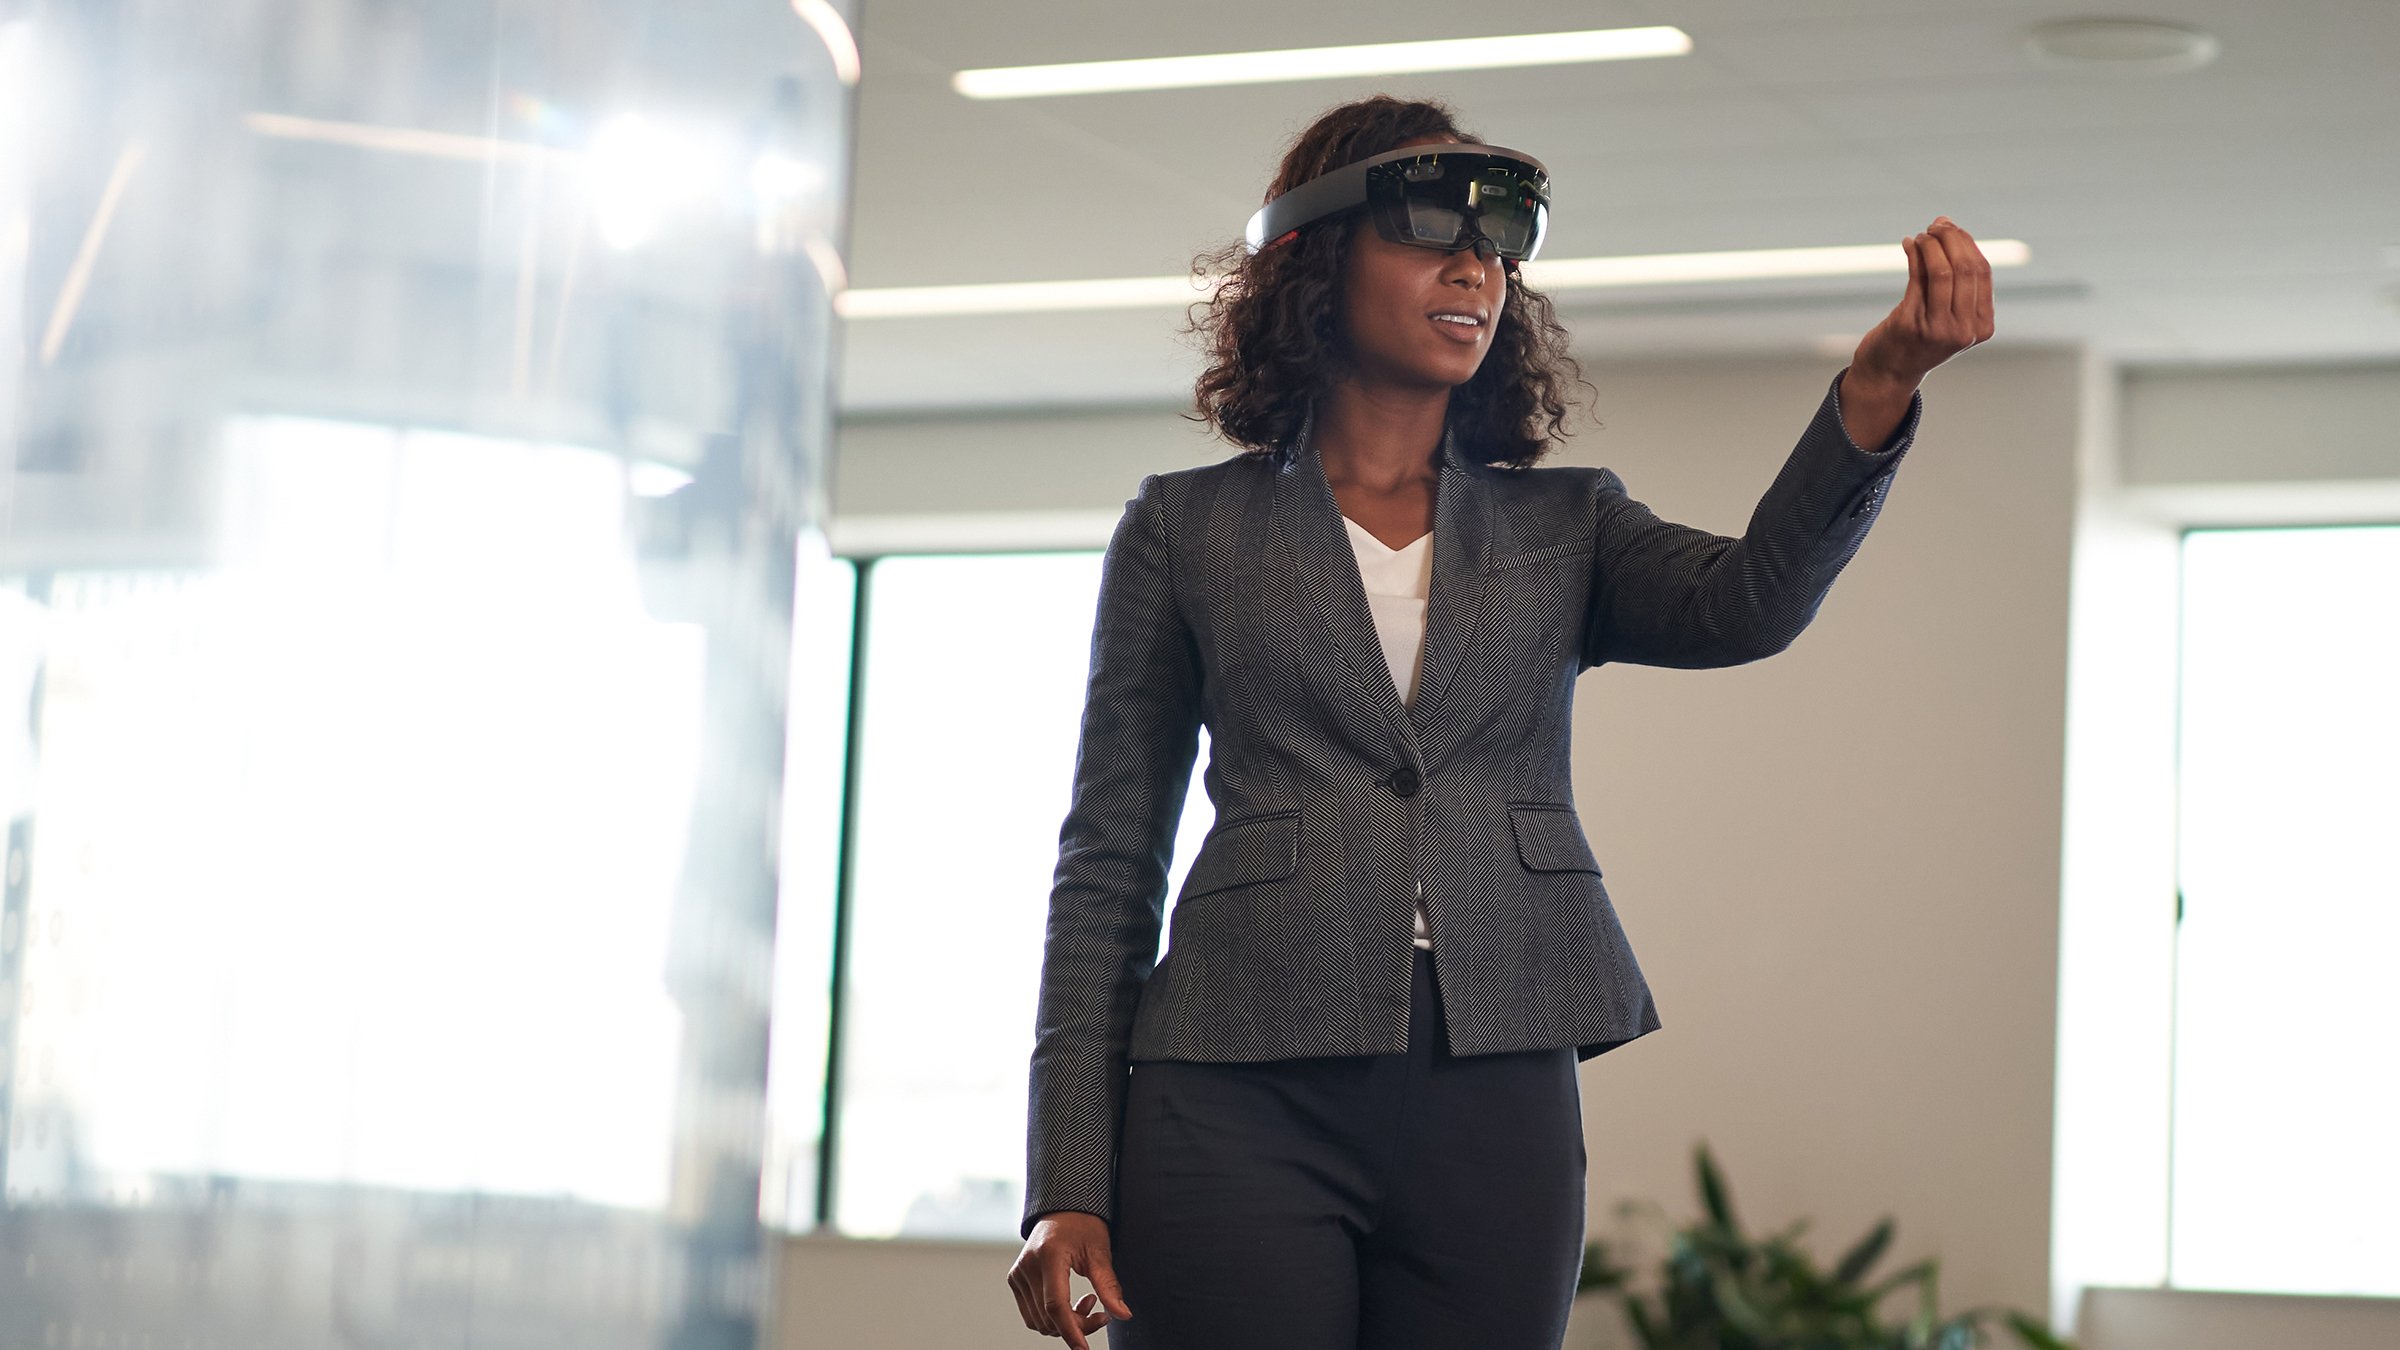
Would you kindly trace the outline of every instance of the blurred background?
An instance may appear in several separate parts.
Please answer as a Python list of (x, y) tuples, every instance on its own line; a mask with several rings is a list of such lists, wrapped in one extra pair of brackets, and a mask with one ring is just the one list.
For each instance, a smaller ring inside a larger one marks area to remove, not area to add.
[[(1035, 982), (1082, 697), (1101, 549), (1140, 477), (1232, 454), (1190, 421), (1192, 258), (1237, 238), (1290, 138), (1330, 106), (1373, 92), (1446, 99), (1472, 133), (1546, 161), (1556, 214), (1528, 281), (1554, 295), (1597, 394), (1555, 462), (1608, 465), (1665, 518), (1737, 534), (1853, 347), (1901, 295), (1904, 237), (1949, 214), (1994, 260), (1998, 336), (1927, 379), (1923, 427), (1874, 532), (1800, 642), (1772, 661), (1705, 673), (1611, 666), (1584, 680), (1574, 732), (1577, 800), (1666, 1026), (1582, 1068), (1594, 1239), (1663, 1245), (1629, 1200), (1692, 1215), (1691, 1150), (1706, 1140), (1754, 1229), (1805, 1221), (1827, 1259), (1890, 1215), (1894, 1263), (1939, 1258), (1944, 1308), (2020, 1307), (2103, 1349), (2400, 1345), (2400, 1072), (2400, 898), (2387, 839), (2400, 807), (2400, 172), (2400, 8), (2362, 1), (2163, 0), (2133, 12), (1951, 0), (1333, 6), (501, 0), (229, 0), (204, 7), (0, 0), (0, 464), (0, 1347), (1027, 1345), (1012, 1297)], [(1588, 1299), (1569, 1344), (1632, 1345), (1615, 1305)], [(1210, 823), (1195, 772), (1170, 890)]]

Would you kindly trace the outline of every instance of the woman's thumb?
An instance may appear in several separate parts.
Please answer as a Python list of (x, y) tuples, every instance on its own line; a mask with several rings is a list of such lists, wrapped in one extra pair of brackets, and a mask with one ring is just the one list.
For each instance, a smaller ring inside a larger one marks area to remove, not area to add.
[(1092, 1267), (1089, 1276), (1091, 1284), (1111, 1313), (1117, 1320), (1130, 1320), (1134, 1314), (1126, 1304), (1114, 1273), (1109, 1254), (1103, 1251), (1094, 1251), (1090, 1257)]

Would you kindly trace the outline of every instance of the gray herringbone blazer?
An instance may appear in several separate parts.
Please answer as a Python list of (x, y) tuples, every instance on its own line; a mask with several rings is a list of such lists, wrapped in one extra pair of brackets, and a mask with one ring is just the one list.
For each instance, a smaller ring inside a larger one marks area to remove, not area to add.
[[(1886, 446), (1863, 451), (1842, 427), (1838, 375), (1739, 539), (1661, 520), (1607, 468), (1493, 468), (1447, 436), (1437, 479), (1425, 647), (1414, 701), (1403, 704), (1390, 677), (1333, 494), (1305, 429), (1288, 448), (1143, 478), (1105, 552), (1076, 765), (1050, 902), (1030, 1076), (1028, 1168), (1021, 1237), (1045, 1211), (1073, 1208), (1109, 1217), (1128, 1059), (1232, 1061), (1405, 1052), (1411, 1003), (1413, 907), (1420, 878), (1453, 1055), (1574, 1046), (1585, 1060), (1661, 1026), (1576, 814), (1570, 779), (1570, 708), (1578, 674), (1607, 660), (1686, 669), (1738, 665), (1782, 651), (1799, 635), (1866, 534), (1922, 414), (1921, 393)], [(1202, 724), (1211, 732), (1204, 784), (1216, 816), (1179, 893), (1163, 958), (1165, 882)]]

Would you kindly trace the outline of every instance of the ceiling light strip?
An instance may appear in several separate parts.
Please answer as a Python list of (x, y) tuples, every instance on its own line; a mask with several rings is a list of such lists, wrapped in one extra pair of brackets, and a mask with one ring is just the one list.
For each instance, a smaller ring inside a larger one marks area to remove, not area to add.
[[(1545, 292), (1590, 289), (1907, 272), (1906, 254), (1896, 245), (1860, 245), (1538, 260), (1524, 264), (1525, 282)], [(1207, 300), (1212, 289), (1188, 275), (846, 290), (835, 297), (835, 310), (845, 318), (921, 317), (1170, 307)], [(2014, 239), (1978, 240), (1979, 248), (1994, 268), (2024, 266), (2031, 257), (2026, 243)]]
[(368, 149), (466, 161), (530, 162), (568, 157), (571, 152), (539, 144), (475, 135), (309, 118), (265, 112), (244, 113), (244, 125), (257, 134), (280, 139), (310, 141)]
[(1170, 276), (846, 290), (835, 297), (836, 312), (847, 318), (870, 318), (1152, 308), (1190, 304), (1207, 300), (1214, 291), (1188, 276)]
[(977, 100), (1233, 85), (1330, 78), (1533, 66), (1682, 55), (1693, 48), (1689, 35), (1671, 25), (1611, 29), (976, 69), (956, 71), (951, 82), (958, 93)]
[[(1871, 274), (1908, 271), (1907, 254), (1896, 244), (1861, 245), (1681, 253), (1530, 261), (1522, 266), (1526, 283), (1545, 290)], [(2024, 265), (2030, 254), (2022, 240), (1977, 241), (1987, 261), (1994, 267)]]

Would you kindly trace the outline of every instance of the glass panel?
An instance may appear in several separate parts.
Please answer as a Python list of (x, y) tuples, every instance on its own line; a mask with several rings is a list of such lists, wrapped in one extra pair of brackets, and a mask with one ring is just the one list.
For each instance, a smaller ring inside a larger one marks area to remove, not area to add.
[(2388, 1218), (2400, 1204), (2400, 1158), (2390, 1146), (2400, 1107), (2400, 985), (2390, 974), (2400, 944), (2400, 886), (2390, 862), (2393, 822), (2400, 819), (2400, 703), (2400, 625), (2393, 621), (2400, 584), (2400, 527), (2193, 531), (2184, 544), (2180, 863), (2185, 912), (2178, 943), (2171, 1282), (2179, 1287), (2317, 1294), (2400, 1295), (2400, 1236)]
[[(842, 1057), (836, 1219), (842, 1231), (858, 1236), (941, 1235), (1015, 1240), (1023, 1198), (1027, 1090), (1042, 942), (1081, 723), (1102, 554), (1076, 553), (885, 558), (873, 563), (868, 589), (859, 800)], [(1209, 752), (1202, 732), (1167, 888), (1173, 896), (1213, 818), (1199, 769)]]
[[(0, 4), (0, 772), (8, 850), (0, 910), (0, 1346), (752, 1347), (766, 1300), (759, 1211), (791, 655), (821, 640), (797, 563), (819, 531), (855, 57), (844, 3), (680, 6), (672, 21), (612, 3)], [(803, 771), (796, 796), (821, 811), (822, 782)]]

